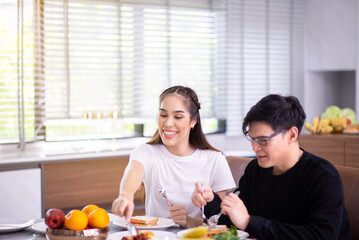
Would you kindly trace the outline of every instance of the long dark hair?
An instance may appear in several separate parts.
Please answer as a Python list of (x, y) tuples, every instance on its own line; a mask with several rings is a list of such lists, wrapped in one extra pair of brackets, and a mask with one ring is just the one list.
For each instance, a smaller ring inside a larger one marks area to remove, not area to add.
[[(198, 97), (194, 90), (188, 87), (180, 86), (173, 86), (163, 91), (159, 98), (159, 105), (165, 97), (171, 94), (176, 94), (182, 97), (187, 105), (187, 107), (190, 113), (190, 119), (192, 122), (195, 118), (197, 122), (190, 132), (189, 139), (190, 144), (199, 149), (209, 149), (221, 152), (219, 150), (210, 145), (205, 136), (202, 129), (200, 115), (199, 111), (201, 107), (199, 102)], [(162, 140), (159, 134), (158, 129), (147, 144), (163, 144)]]

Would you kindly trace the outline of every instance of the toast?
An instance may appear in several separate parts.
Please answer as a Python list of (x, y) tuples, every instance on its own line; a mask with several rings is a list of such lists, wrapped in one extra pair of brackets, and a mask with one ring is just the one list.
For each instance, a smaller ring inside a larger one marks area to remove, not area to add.
[(149, 216), (133, 216), (135, 217), (131, 217), (130, 222), (131, 223), (135, 225), (135, 226), (144, 227), (152, 226), (156, 226), (159, 219), (155, 217)]
[(225, 225), (217, 225), (214, 229), (210, 229), (207, 235), (209, 236), (207, 237), (211, 237), (223, 232), (227, 232), (227, 226)]

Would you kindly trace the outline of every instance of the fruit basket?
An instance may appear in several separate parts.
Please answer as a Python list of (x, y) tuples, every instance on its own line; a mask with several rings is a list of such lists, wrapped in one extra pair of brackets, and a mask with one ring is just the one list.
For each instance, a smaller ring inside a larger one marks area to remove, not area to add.
[(78, 231), (63, 229), (53, 229), (47, 228), (46, 233), (46, 238), (49, 240), (104, 240), (108, 237), (109, 229), (110, 228), (107, 227), (103, 228), (99, 228), (87, 229)]

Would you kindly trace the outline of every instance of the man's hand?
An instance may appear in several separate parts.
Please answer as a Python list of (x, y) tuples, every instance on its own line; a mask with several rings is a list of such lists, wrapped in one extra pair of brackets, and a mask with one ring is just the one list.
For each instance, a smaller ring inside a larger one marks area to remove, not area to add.
[(221, 206), (221, 210), (223, 214), (228, 215), (234, 225), (238, 228), (242, 230), (246, 228), (248, 224), (250, 219), (250, 215), (249, 215), (246, 207), (243, 202), (238, 196), (233, 193), (229, 193), (222, 201)]

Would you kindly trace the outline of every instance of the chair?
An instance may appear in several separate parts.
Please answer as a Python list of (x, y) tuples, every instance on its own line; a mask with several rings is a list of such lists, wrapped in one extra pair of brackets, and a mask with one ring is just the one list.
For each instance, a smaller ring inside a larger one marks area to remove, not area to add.
[(334, 165), (337, 169), (341, 176), (343, 185), (345, 206), (346, 207), (350, 225), (352, 233), (352, 239), (359, 239), (359, 168), (350, 167), (346, 166)]
[[(359, 168), (348, 167), (348, 166), (335, 165), (341, 177), (343, 185), (345, 206), (347, 211), (350, 225), (352, 233), (352, 239), (355, 240), (359, 239)], [(237, 185), (238, 185), (240, 179), (243, 174), (245, 169), (247, 165), (251, 160), (251, 158), (247, 158), (231, 156), (227, 156), (227, 160), (231, 170), (232, 174)]]

